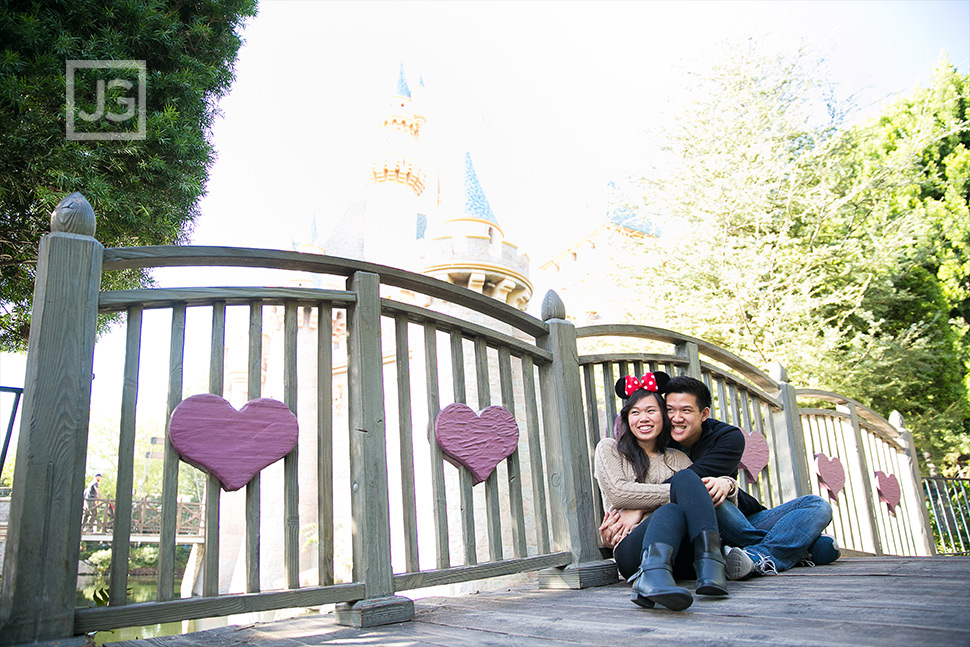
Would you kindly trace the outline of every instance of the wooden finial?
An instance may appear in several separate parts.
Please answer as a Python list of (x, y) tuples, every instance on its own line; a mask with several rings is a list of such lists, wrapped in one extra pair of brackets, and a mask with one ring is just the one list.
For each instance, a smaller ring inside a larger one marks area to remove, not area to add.
[(776, 361), (772, 363), (769, 372), (770, 376), (777, 382), (787, 382), (788, 380), (787, 370), (780, 362)]
[(94, 235), (96, 227), (95, 215), (92, 207), (85, 197), (79, 192), (73, 192), (62, 199), (55, 208), (51, 216), (51, 232), (63, 232), (90, 236)]
[(549, 290), (544, 297), (541, 307), (541, 317), (543, 321), (548, 321), (551, 319), (565, 319), (566, 315), (565, 306), (561, 299), (555, 291)]

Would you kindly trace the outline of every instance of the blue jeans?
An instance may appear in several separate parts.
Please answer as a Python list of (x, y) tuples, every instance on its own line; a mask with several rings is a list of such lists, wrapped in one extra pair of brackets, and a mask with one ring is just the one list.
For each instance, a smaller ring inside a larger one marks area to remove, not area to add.
[(747, 517), (733, 504), (726, 502), (716, 509), (719, 531), (724, 545), (741, 547), (753, 557), (764, 557), (771, 560), (779, 572), (790, 569), (805, 555), (824, 529), (832, 521), (832, 512), (830, 504), (818, 496), (808, 494), (771, 509), (761, 511)]

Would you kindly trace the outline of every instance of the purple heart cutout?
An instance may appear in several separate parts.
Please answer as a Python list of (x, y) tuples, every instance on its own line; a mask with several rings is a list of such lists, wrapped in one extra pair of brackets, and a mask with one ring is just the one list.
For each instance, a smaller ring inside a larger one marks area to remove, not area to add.
[(184, 461), (216, 477), (226, 491), (239, 490), (264, 468), (287, 455), (297, 445), (299, 432), (297, 418), (284, 403), (271, 399), (262, 398), (251, 400), (237, 412), (229, 402), (216, 394), (193, 395), (182, 401), (172, 413), (169, 428), (169, 441)]
[(877, 488), (881, 500), (887, 503), (890, 514), (895, 515), (895, 510), (899, 503), (901, 498), (901, 491), (899, 483), (895, 475), (887, 474), (881, 471), (876, 471), (875, 475), (877, 479)]
[(766, 439), (761, 433), (755, 432), (747, 433), (742, 430), (745, 436), (745, 447), (739, 463), (747, 475), (749, 481), (757, 481), (762, 470), (767, 466), (769, 458), (769, 448)]
[(815, 454), (816, 464), (816, 472), (818, 476), (820, 485), (828, 491), (830, 498), (835, 499), (844, 486), (845, 482), (845, 473), (839, 457), (828, 458), (824, 453), (819, 452)]
[(513, 415), (506, 409), (500, 406), (490, 406), (477, 413), (464, 403), (453, 403), (444, 408), (437, 417), (435, 423), (435, 438), (446, 459), (457, 467), (465, 466), (473, 476), (473, 483), (477, 484), (487, 479), (498, 464), (514, 452), (518, 442), (519, 430)]

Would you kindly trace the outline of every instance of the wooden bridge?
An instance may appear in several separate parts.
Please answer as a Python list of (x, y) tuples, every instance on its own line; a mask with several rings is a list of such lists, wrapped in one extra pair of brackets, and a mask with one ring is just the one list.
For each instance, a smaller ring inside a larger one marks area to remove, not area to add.
[[(40, 245), (23, 409), (0, 605), (0, 645), (59, 640), (101, 629), (335, 603), (337, 624), (364, 627), (415, 620), (415, 606), (403, 591), (534, 571), (540, 589), (578, 589), (616, 583), (616, 565), (602, 557), (598, 538), (599, 498), (591, 472), (592, 447), (610, 430), (619, 405), (611, 386), (618, 375), (660, 369), (703, 379), (715, 395), (713, 415), (743, 428), (769, 449), (766, 463), (750, 466), (741, 484), (770, 506), (810, 493), (831, 497), (836, 518), (828, 529), (852, 555), (924, 556), (933, 554), (933, 538), (911, 438), (898, 414), (889, 419), (839, 394), (796, 387), (779, 365), (768, 373), (703, 340), (667, 330), (627, 324), (578, 328), (566, 318), (566, 307), (555, 293), (546, 294), (539, 319), (478, 293), (414, 273), (364, 262), (296, 252), (221, 247), (144, 247), (106, 250), (94, 239), (91, 220), (53, 218), (55, 229)], [(226, 394), (227, 319), (238, 314), (249, 323), (239, 351), (246, 360), (247, 398), (261, 396), (268, 314), (280, 315), (282, 399), (302, 420), (299, 445), (277, 465), (257, 474), (239, 494), (223, 494), (211, 476), (204, 496), (201, 596), (174, 598), (175, 545), (178, 540), (178, 455), (166, 441), (159, 526), (158, 600), (131, 605), (125, 596), (134, 511), (132, 489), (143, 314), (158, 310), (171, 319), (168, 340), (151, 339), (168, 345), (168, 412), (183, 401), (186, 339), (208, 338), (208, 392)], [(121, 313), (128, 331), (122, 383), (109, 606), (75, 610), (74, 604), (97, 314)], [(518, 445), (483, 484), (474, 485), (470, 473), (446, 462), (433, 436), (433, 421), (448, 402), (465, 402), (479, 409), (498, 403), (513, 414), (521, 430)], [(218, 287), (99, 292), (103, 272), (169, 266), (261, 268), (278, 272), (284, 285), (296, 271), (334, 288)], [(230, 545), (220, 531), (232, 523), (242, 528), (235, 548), (245, 561), (242, 590), (221, 586), (220, 551)], [(844, 488), (824, 489), (815, 465), (818, 454), (844, 467)], [(211, 324), (199, 331), (186, 318), (188, 308), (211, 314)], [(280, 565), (281, 583), (268, 582), (266, 565)], [(800, 610), (790, 605), (776, 622), (788, 623)], [(875, 578), (852, 585), (879, 588), (885, 580)], [(314, 487), (300, 487), (300, 474), (312, 474)], [(345, 393), (346, 413), (335, 403), (335, 393)], [(279, 550), (269, 543), (272, 531), (280, 536)]]

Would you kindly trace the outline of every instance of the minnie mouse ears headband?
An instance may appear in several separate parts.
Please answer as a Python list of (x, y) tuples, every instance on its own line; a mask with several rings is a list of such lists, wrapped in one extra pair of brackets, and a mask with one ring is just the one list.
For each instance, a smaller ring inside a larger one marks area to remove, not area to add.
[(633, 395), (634, 392), (640, 389), (644, 389), (651, 392), (663, 393), (671, 378), (667, 373), (660, 371), (645, 373), (641, 380), (632, 374), (618, 380), (615, 385), (615, 392), (621, 398), (626, 399)]

